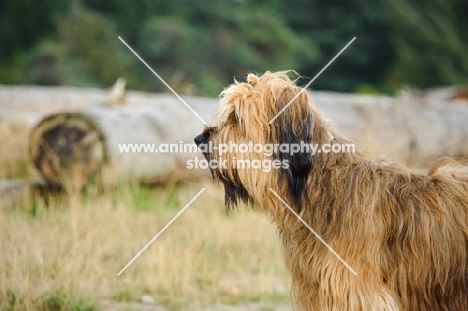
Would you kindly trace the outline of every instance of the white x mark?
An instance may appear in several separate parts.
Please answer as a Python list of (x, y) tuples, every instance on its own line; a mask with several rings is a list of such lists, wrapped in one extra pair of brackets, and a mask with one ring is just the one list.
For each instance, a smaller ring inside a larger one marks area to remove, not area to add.
[(308, 88), (313, 81), (315, 81), (326, 68), (333, 63), (336, 59), (345, 49), (349, 47), (356, 38), (355, 36), (354, 38), (328, 63), (327, 64), (315, 77), (308, 82), (306, 86), (303, 87), (301, 91), (292, 98), (287, 105), (286, 105), (270, 120), (268, 124), (270, 124), (282, 113), (289, 107), (298, 96)]
[(117, 275), (119, 276), (148, 248), (165, 230), (190, 206), (191, 202), (192, 203), (200, 196), (202, 192), (206, 190), (206, 188), (203, 188), (194, 198), (173, 217), (171, 221), (170, 221), (165, 225), (163, 229), (162, 229), (144, 246), (133, 258)]
[(357, 274), (354, 269), (335, 252), (320, 236), (320, 235), (315, 232), (291, 207), (287, 204), (285, 200), (284, 200), (271, 188), (268, 189), (288, 208), (305, 226), (316, 236), (318, 240), (324, 244), (344, 265), (355, 275), (357, 275)]
[(202, 117), (198, 114), (187, 104), (185, 100), (180, 97), (171, 87), (171, 86), (164, 81), (159, 75), (159, 74), (150, 67), (133, 49), (119, 36), (120, 41), (141, 61), (164, 85), (185, 105), (205, 126), (207, 124)]

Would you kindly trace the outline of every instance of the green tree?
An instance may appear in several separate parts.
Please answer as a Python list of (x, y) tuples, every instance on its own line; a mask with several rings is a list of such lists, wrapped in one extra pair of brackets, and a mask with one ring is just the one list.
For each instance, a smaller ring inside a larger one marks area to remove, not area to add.
[(66, 12), (69, 7), (70, 1), (66, 0), (45, 0), (41, 1), (31, 0), (5, 0), (0, 2), (0, 83), (27, 83), (27, 78), (25, 73), (28, 69), (29, 61), (28, 52), (37, 44), (46, 37), (53, 33), (55, 16), (60, 13)]
[(444, 0), (422, 1), (415, 0), (407, 1), (398, 0), (390, 2), (389, 9), (395, 29), (394, 42), (396, 52), (395, 75), (401, 83), (411, 84), (423, 88), (437, 85), (456, 84), (464, 84), (468, 83), (468, 24), (468, 2), (463, 0)]
[(404, 83), (426, 88), (433, 85), (467, 83), (468, 61), (465, 56), (468, 49), (468, 3), (464, 0), (397, 0), (390, 2), (379, 0), (295, 0), (181, 0), (165, 1), (143, 0), (8, 0), (0, 2), (0, 83), (65, 84), (83, 86), (109, 86), (120, 76), (126, 76), (130, 88), (152, 91), (166, 91), (165, 87), (134, 56), (116, 37), (121, 36), (164, 78), (180, 92), (215, 96), (235, 77), (243, 79), (249, 71), (294, 69), (306, 77), (313, 77), (355, 35), (357, 40), (312, 84), (312, 88), (340, 91), (375, 90), (388, 92)]
[(312, 84), (312, 88), (342, 91), (353, 91), (359, 86), (365, 84), (380, 86), (386, 83), (387, 75), (392, 64), (394, 52), (391, 43), (391, 30), (387, 12), (384, 8), (382, 0), (342, 0), (338, 1), (320, 0), (301, 0), (291, 1), (277, 0), (272, 2), (263, 0), (261, 5), (268, 6), (274, 5), (274, 11), (281, 12), (290, 28), (303, 39), (311, 43), (320, 53), (318, 57), (303, 60), (297, 69), (300, 73), (312, 77), (340, 51), (353, 37), (357, 37), (356, 41)]
[(90, 82), (95, 85), (106, 86), (112, 85), (119, 76), (127, 76), (129, 81), (129, 85), (136, 88), (138, 85), (133, 74), (133, 68), (136, 63), (134, 56), (122, 45), (118, 39), (118, 33), (112, 23), (103, 15), (92, 11), (77, 4), (73, 8), (69, 14), (63, 16), (58, 20), (57, 27), (57, 32), (58, 42), (64, 50), (67, 64), (65, 65), (71, 73), (84, 75), (79, 79), (71, 77), (70, 72), (67, 76), (73, 81), (83, 81), (79, 84), (88, 84), (86, 81)]
[(1, 31), (0, 42), (0, 59), (11, 57), (17, 51), (30, 48), (44, 37), (52, 32), (54, 27), (54, 19), (58, 13), (66, 11), (69, 6), (70, 1), (56, 0), (45, 0), (41, 1), (29, 0), (0, 1), (0, 27)]
[(205, 1), (203, 2), (193, 2), (191, 8), (178, 11), (177, 16), (166, 17), (156, 15), (142, 25), (136, 45), (146, 60), (164, 75), (169, 78), (175, 72), (182, 73), (185, 85), (196, 85), (197, 93), (217, 96), (224, 86), (233, 82), (233, 75), (243, 79), (248, 72), (255, 71), (294, 69), (298, 64), (298, 60), (316, 56), (315, 50), (291, 31), (279, 15), (271, 13), (267, 14), (259, 8), (254, 8), (235, 1)]

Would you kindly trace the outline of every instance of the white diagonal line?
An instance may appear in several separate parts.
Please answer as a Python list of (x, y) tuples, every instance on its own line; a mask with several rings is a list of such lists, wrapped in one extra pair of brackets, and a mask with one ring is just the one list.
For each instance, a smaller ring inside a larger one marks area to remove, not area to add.
[(168, 84), (160, 77), (158, 73), (153, 70), (133, 49), (119, 36), (119, 40), (140, 60), (160, 81), (181, 101), (201, 122), (205, 125), (207, 124), (202, 117), (198, 114), (187, 104), (185, 100), (178, 95), (177, 92), (174, 91), (169, 84)]
[(173, 217), (171, 221), (168, 222), (164, 228), (145, 245), (141, 251), (137, 253), (129, 263), (117, 274), (118, 276), (126, 270), (143, 252), (161, 235), (178, 217), (189, 207), (191, 203), (192, 203), (200, 196), (202, 192), (206, 190), (206, 188), (203, 188), (194, 198)]
[(352, 37), (354, 38), (343, 48), (341, 50), (322, 70), (318, 73), (316, 75), (311, 81), (309, 81), (307, 85), (303, 87), (301, 91), (292, 98), (287, 105), (282, 108), (269, 122), (268, 124), (271, 124), (280, 114), (284, 112), (301, 93), (307, 89), (314, 80), (316, 80), (325, 69), (334, 62), (339, 55), (352, 44), (356, 37)]
[(320, 236), (291, 208), (272, 188), (268, 188), (286, 207), (304, 224), (317, 238), (318, 239), (342, 262), (354, 275), (358, 275), (357, 274), (354, 269), (335, 252)]

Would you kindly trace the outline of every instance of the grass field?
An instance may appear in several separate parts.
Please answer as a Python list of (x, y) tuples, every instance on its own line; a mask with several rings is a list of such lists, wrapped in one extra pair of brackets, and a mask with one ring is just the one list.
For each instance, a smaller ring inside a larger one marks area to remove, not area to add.
[[(138, 310), (138, 307), (125, 307), (125, 302), (139, 301), (144, 295), (154, 298), (154, 305), (164, 306), (171, 310), (190, 310), (204, 306), (231, 305), (253, 302), (261, 308), (272, 303), (288, 304), (290, 282), (287, 277), (275, 228), (266, 217), (251, 211), (242, 210), (227, 214), (224, 210), (221, 189), (209, 183), (151, 189), (136, 185), (121, 185), (98, 196), (69, 199), (65, 197), (53, 198), (47, 204), (42, 200), (0, 210), (0, 226), (1, 230), (0, 249), (0, 310), (114, 310), (123, 305), (123, 310)], [(121, 276), (116, 275), (169, 220), (203, 188), (207, 189)]]
[[(72, 310), (77, 311), (106, 310), (204, 310), (209, 306), (214, 310), (225, 310), (217, 306), (240, 306), (236, 310), (252, 310), (246, 304), (255, 306), (253, 310), (272, 310), (271, 305), (283, 305), (290, 311), (290, 283), (285, 270), (275, 226), (264, 216), (244, 209), (227, 214), (224, 209), (223, 190), (208, 180), (206, 183), (180, 186), (168, 185), (163, 188), (147, 188), (138, 184), (122, 184), (95, 195), (51, 197), (48, 201), (42, 198), (7, 207), (0, 207), (0, 311), (27, 310)], [(0, 122), (0, 178), (28, 179), (28, 129), (26, 125)], [(204, 187), (208, 189), (119, 277), (117, 273)], [(141, 304), (143, 296), (151, 297), (152, 303)]]

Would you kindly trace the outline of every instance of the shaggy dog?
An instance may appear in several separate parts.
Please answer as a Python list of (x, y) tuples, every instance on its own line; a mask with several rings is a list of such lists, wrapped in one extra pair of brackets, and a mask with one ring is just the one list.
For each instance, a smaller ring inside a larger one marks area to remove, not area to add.
[[(211, 167), (214, 178), (224, 184), (227, 209), (243, 202), (269, 215), (278, 226), (287, 266), (292, 276), (292, 293), (300, 310), (425, 310), (468, 310), (468, 168), (450, 159), (444, 158), (437, 161), (427, 175), (414, 173), (402, 165), (367, 158), (359, 152), (283, 152), (276, 150), (269, 155), (264, 152), (219, 151), (222, 144), (298, 144), (302, 142), (334, 147), (349, 143), (313, 105), (308, 95), (292, 81), (288, 72), (266, 73), (261, 76), (250, 74), (246, 83), (235, 83), (222, 92), (217, 127), (207, 127), (195, 140), (199, 147), (213, 146), (213, 150), (202, 151), (212, 165), (216, 159), (221, 165)], [(266, 160), (276, 161), (276, 169), (268, 170), (237, 165), (239, 160), (264, 164)], [(274, 121), (269, 123), (291, 100), (291, 104)], [(335, 255), (318, 237), (319, 235), (339, 256)]]

